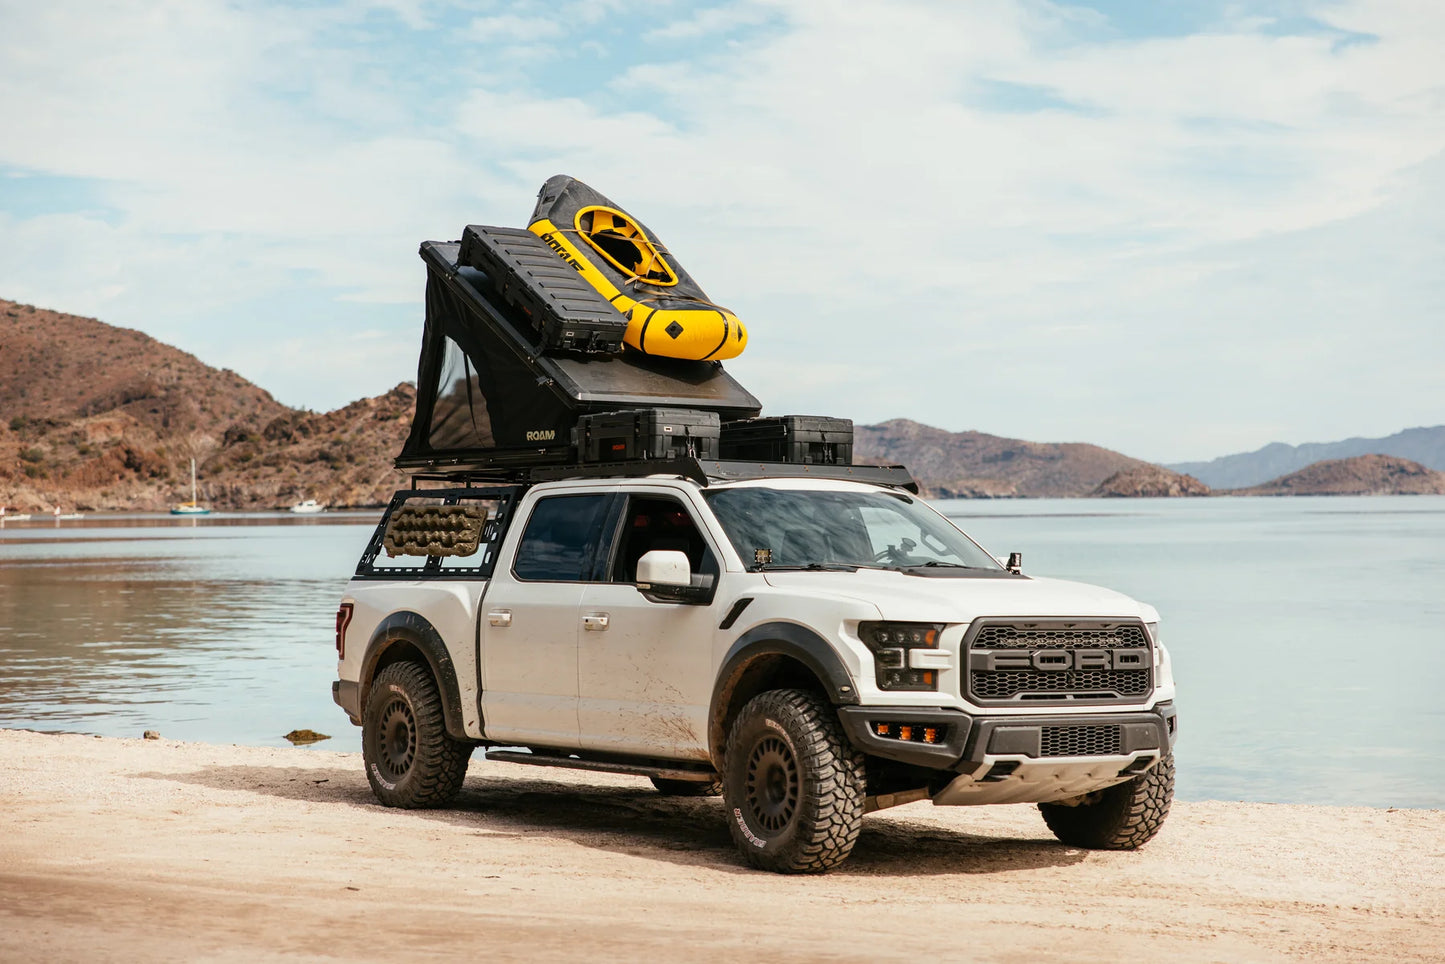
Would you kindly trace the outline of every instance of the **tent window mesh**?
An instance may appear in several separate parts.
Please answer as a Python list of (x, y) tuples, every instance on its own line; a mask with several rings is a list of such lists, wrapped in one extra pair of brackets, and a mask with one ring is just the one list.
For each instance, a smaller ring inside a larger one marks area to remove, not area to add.
[(455, 341), (448, 336), (445, 340), (445, 352), (439, 372), (429, 434), (430, 447), (437, 450), (491, 447), (496, 444), (486, 403), (486, 389), (476, 368), (472, 366), (465, 353)]

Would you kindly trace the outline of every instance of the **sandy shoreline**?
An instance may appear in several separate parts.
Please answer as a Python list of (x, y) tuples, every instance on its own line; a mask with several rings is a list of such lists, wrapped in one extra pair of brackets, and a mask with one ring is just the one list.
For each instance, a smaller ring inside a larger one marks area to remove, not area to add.
[(747, 870), (732, 849), (719, 803), (662, 798), (644, 780), (486, 762), (477, 757), (455, 810), (405, 813), (374, 806), (356, 754), (100, 738), (0, 730), (0, 960), (57, 960), (498, 959), (916, 960), (929, 957), (1014, 962), (1163, 958), (1185, 961), (1438, 961), (1445, 957), (1445, 812), (1179, 802), (1159, 839), (1134, 854), (1088, 853), (1057, 845), (1032, 807), (937, 808), (921, 803), (871, 816), (851, 862), (824, 878), (779, 877)]

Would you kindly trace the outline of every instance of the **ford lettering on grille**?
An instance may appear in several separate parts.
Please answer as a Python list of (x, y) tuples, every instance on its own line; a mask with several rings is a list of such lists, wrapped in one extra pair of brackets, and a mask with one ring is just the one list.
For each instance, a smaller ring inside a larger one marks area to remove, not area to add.
[(1149, 640), (1141, 623), (1082, 621), (1003, 623), (981, 620), (972, 627), (967, 638), (968, 696), (980, 704), (1048, 704), (1136, 702), (1146, 699), (1153, 689), (1153, 660)]
[(1137, 669), (1147, 668), (1150, 660), (1149, 651), (1144, 648), (1126, 648), (1128, 649), (1070, 651), (1061, 649), (1040, 650), (1032, 652), (1007, 651), (997, 652), (974, 652), (970, 654), (970, 668), (990, 671), (1015, 670), (1063, 671), (1073, 669), (1088, 670)]

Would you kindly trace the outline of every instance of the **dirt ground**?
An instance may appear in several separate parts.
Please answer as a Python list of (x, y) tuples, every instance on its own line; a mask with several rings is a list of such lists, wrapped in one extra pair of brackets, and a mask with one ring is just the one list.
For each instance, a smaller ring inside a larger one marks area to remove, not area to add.
[(1137, 853), (1088, 853), (1055, 843), (1033, 807), (935, 808), (925, 802), (870, 816), (850, 862), (824, 877), (783, 877), (749, 870), (733, 850), (719, 801), (662, 798), (645, 780), (486, 762), (479, 753), (455, 809), (425, 812), (387, 810), (373, 803), (358, 754), (0, 732), (0, 961), (541, 960), (1123, 961), (1440, 961), (1445, 958), (1445, 812), (1178, 802), (1161, 836)]

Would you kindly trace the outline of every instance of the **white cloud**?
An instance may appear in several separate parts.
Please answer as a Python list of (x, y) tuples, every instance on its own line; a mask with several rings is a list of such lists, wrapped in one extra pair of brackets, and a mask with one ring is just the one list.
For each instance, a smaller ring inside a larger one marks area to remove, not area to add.
[(535, 42), (540, 39), (556, 36), (562, 32), (562, 25), (557, 20), (545, 17), (503, 14), (491, 16), (478, 17), (471, 22), (466, 31), (467, 36), (479, 42), (489, 44), (505, 41)]
[[(414, 340), (422, 278), (414, 253), (419, 239), (456, 236), (466, 222), (521, 223), (543, 178), (563, 170), (586, 179), (650, 223), (717, 300), (738, 310), (753, 330), (752, 349), (730, 368), (769, 387), (769, 410), (832, 411), (868, 420), (896, 415), (1041, 439), (1087, 438), (1156, 459), (1202, 457), (1269, 441), (1388, 431), (1433, 417), (1428, 363), (1406, 347), (1439, 326), (1435, 264), (1407, 253), (1439, 250), (1436, 214), (1445, 137), (1445, 77), (1437, 64), (1445, 23), (1439, 7), (1401, 2), (1300, 5), (1320, 22), (1376, 39), (1342, 44), (1332, 35), (1276, 36), (1245, 13), (1193, 36), (1140, 38), (1101, 30), (1102, 13), (1030, 1), (982, 3), (760, 0), (707, 7), (513, 3), (458, 15), (446, 5), (397, 0), (368, 7), (248, 8), (215, 2), (37, 7), (0, 1), (0, 166), (103, 182), (109, 218), (60, 214), (0, 221), (0, 293), (168, 333), (187, 346), (240, 346), (205, 329), (231, 306), (274, 298), (262, 326), (307, 327), (308, 353), (339, 327), (287, 303), (300, 284), (347, 305), (396, 306), (396, 337), (346, 347), (356, 381), (310, 378), (261, 351), (238, 368), (288, 399), (320, 408), (386, 389), (414, 366), (382, 355)], [(1358, 378), (1346, 392), (1321, 390), (1322, 371), (1339, 381), (1363, 353), (1346, 340), (1310, 340), (1323, 316), (1337, 332), (1367, 324), (1377, 346), (1362, 355), (1379, 366), (1401, 351), (1399, 389), (1372, 399)], [(574, 61), (520, 56), (534, 42), (592, 51)], [(376, 17), (411, 48), (387, 53)], [(83, 273), (42, 253), (62, 249), (88, 263)], [(807, 376), (777, 378), (807, 356)]]

